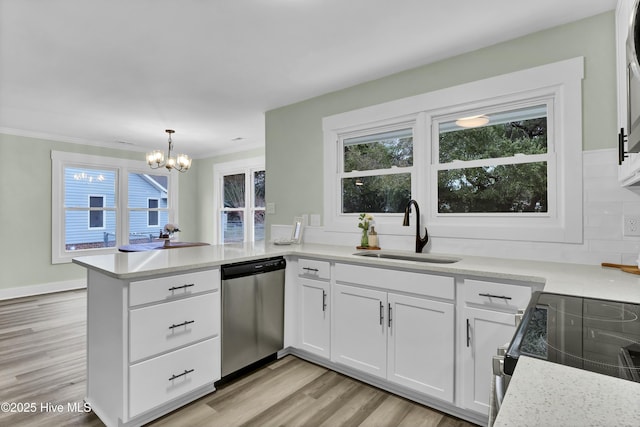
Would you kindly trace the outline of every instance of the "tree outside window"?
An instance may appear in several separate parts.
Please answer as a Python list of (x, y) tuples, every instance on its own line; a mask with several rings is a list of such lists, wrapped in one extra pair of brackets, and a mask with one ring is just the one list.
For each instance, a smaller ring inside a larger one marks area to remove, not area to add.
[(407, 202), (411, 197), (412, 174), (413, 164), (413, 132), (411, 128), (407, 128), (356, 137), (343, 139), (342, 144), (343, 150), (343, 168), (341, 180), (342, 202), (342, 213), (357, 213), (361, 212), (378, 213), (394, 213), (403, 212)]
[(516, 213), (548, 213), (548, 153), (547, 108), (545, 104), (480, 116), (488, 123), (468, 129), (460, 126), (465, 121), (450, 120), (439, 124), (438, 170), (438, 213), (444, 214), (495, 213), (509, 214)]

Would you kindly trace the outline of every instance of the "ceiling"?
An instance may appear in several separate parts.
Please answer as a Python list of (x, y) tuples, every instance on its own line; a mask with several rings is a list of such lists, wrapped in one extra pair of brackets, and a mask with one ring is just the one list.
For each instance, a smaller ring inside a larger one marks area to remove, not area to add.
[(616, 0), (540, 0), (532, 1), (490, 0), (95, 0), (0, 0), (0, 132), (143, 151), (166, 147), (165, 128), (175, 129), (174, 149), (197, 158), (263, 146), (265, 111), (534, 32), (614, 9)]

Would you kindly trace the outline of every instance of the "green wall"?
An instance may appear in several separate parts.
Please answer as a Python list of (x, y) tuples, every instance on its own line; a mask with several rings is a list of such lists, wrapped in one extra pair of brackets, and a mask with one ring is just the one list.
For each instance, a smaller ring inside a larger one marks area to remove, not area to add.
[(615, 24), (613, 11), (583, 20), (537, 33), (428, 65), (266, 112), (266, 140), (267, 200), (276, 204), (276, 214), (267, 216), (267, 224), (289, 224), (294, 216), (304, 213), (323, 213), (323, 149), (322, 118), (331, 115), (477, 80), (579, 56), (585, 56), (585, 78), (583, 82), (583, 150), (591, 150), (616, 147), (616, 115)]
[[(130, 159), (144, 159), (144, 153), (53, 141), (42, 139), (0, 134), (0, 158), (9, 159), (0, 169), (0, 235), (0, 288), (2, 289), (82, 279), (86, 274), (85, 269), (73, 264), (51, 264), (51, 150)], [(179, 176), (179, 223), (181, 230), (180, 240), (211, 242), (213, 224), (213, 166), (217, 163), (264, 155), (264, 148), (245, 152), (194, 160), (190, 171)]]

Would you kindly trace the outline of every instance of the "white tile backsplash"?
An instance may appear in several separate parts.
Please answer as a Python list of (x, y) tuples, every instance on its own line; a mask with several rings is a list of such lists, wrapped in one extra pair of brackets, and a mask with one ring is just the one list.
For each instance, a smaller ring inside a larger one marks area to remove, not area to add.
[[(632, 189), (622, 188), (618, 182), (617, 150), (614, 149), (583, 151), (583, 206), (584, 224), (583, 233), (584, 239), (582, 244), (507, 241), (474, 239), (432, 238), (426, 250), (432, 252), (477, 255), (488, 255), (512, 259), (525, 259), (566, 262), (584, 264), (598, 264), (605, 262), (635, 264), (640, 250), (640, 237), (624, 237), (623, 232), (623, 215), (640, 215), (640, 189)], [(359, 232), (347, 233), (328, 232), (322, 227), (307, 227), (304, 232), (304, 241), (311, 243), (346, 245), (356, 245), (359, 240)], [(413, 239), (406, 236), (385, 235), (379, 233), (380, 245), (383, 249), (411, 250), (414, 243)], [(281, 234), (284, 230), (275, 224), (272, 228), (272, 237), (275, 226)]]

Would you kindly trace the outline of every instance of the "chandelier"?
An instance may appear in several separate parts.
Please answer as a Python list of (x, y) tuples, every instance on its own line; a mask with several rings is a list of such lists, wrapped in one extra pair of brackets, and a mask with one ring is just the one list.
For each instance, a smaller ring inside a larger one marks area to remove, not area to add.
[(164, 153), (159, 150), (155, 150), (146, 154), (146, 156), (148, 165), (154, 170), (163, 166), (169, 170), (174, 169), (180, 172), (185, 172), (191, 167), (192, 159), (185, 154), (179, 154), (175, 157), (172, 153), (173, 147), (171, 136), (176, 131), (169, 129), (164, 131), (169, 135), (168, 140), (169, 145), (166, 160)]

